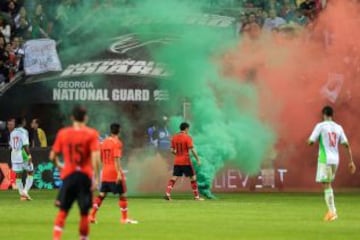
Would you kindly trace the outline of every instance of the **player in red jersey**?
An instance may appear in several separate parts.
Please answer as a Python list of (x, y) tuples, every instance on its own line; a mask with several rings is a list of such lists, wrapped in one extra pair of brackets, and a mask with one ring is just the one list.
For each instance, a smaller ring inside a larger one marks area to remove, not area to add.
[(191, 151), (197, 161), (198, 165), (202, 164), (201, 163), (197, 153), (194, 148), (192, 138), (188, 134), (190, 126), (188, 123), (184, 122), (180, 126), (180, 133), (174, 135), (171, 141), (171, 151), (175, 156), (173, 172), (173, 175), (168, 184), (165, 196), (163, 197), (167, 200), (171, 200), (171, 191), (178, 177), (182, 177), (184, 175), (190, 178), (191, 184), (193, 191), (195, 200), (205, 200), (199, 196), (198, 187), (196, 180), (196, 176), (190, 158), (189, 151)]
[(134, 220), (128, 218), (127, 208), (126, 185), (125, 176), (124, 176), (120, 162), (122, 155), (122, 149), (123, 145), (119, 137), (120, 129), (120, 125), (116, 123), (112, 123), (110, 127), (111, 135), (107, 138), (104, 141), (101, 145), (101, 159), (103, 167), (101, 177), (101, 187), (100, 192), (96, 199), (94, 200), (93, 207), (89, 216), (89, 221), (92, 223), (96, 223), (96, 214), (107, 194), (111, 192), (114, 194), (119, 194), (119, 206), (121, 210), (121, 218), (120, 222), (123, 224), (137, 224), (138, 222)]
[[(50, 154), (50, 160), (55, 161), (55, 163), (60, 170), (61, 177), (63, 181), (63, 184), (59, 191), (56, 204), (60, 208), (56, 218), (53, 233), (53, 240), (60, 240), (68, 213), (71, 208), (74, 201), (77, 200), (80, 210), (80, 222), (79, 226), (80, 240), (87, 240), (89, 233), (88, 213), (91, 207), (92, 199), (92, 191), (96, 186), (99, 181), (98, 171), (99, 167), (100, 157), (98, 133), (95, 129), (90, 128), (86, 126), (87, 116), (86, 108), (79, 106), (73, 108), (72, 117), (73, 125), (62, 129), (57, 134), (56, 139)], [(63, 165), (59, 160), (61, 154), (64, 161)], [(95, 172), (95, 184), (92, 183)]]

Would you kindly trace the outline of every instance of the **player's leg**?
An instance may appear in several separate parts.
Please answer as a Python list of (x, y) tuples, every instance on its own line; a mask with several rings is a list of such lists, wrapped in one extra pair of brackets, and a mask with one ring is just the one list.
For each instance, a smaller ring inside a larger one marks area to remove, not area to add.
[(92, 203), (92, 195), (91, 188), (92, 182), (90, 178), (84, 174), (79, 173), (79, 179), (77, 188), (78, 190), (77, 199), (80, 211), (80, 215), (79, 230), (80, 240), (88, 240), (89, 232), (90, 231), (88, 217), (89, 211), (91, 207)]
[(12, 163), (12, 170), (15, 172), (16, 176), (16, 186), (18, 190), (20, 197), (21, 200), (27, 200), (23, 193), (24, 189), (23, 183), (22, 180), (23, 168), (23, 164), (21, 163)]
[(127, 190), (125, 177), (124, 174), (120, 183), (114, 185), (115, 188), (113, 192), (119, 194), (119, 201), (118, 203), (120, 208), (121, 214), (121, 218), (120, 222), (123, 224), (136, 224), (139, 222), (128, 217), (128, 202), (126, 194)]
[(174, 164), (173, 171), (173, 175), (168, 182), (167, 189), (166, 187), (166, 192), (164, 198), (164, 199), (169, 200), (171, 200), (171, 192), (179, 176), (180, 177), (181, 177), (183, 173), (182, 172), (181, 166), (175, 165)]
[(25, 184), (24, 193), (28, 200), (32, 200), (28, 193), (31, 188), (33, 184), (33, 170), (34, 168), (32, 162), (31, 164), (27, 163), (24, 163), (25, 166), (24, 167), (27, 172), (27, 176)]
[(334, 179), (336, 170), (336, 165), (332, 165), (322, 164), (318, 163), (317, 177), (317, 181), (322, 183), (324, 194), (325, 203), (326, 203), (328, 210), (324, 218), (325, 221), (332, 221), (336, 219), (337, 217), (334, 198), (334, 195), (331, 183)]
[(53, 231), (53, 240), (60, 240), (62, 235), (68, 213), (76, 197), (76, 189), (74, 189), (74, 184), (71, 182), (75, 179), (71, 176), (70, 176), (65, 179), (64, 179), (62, 187), (60, 188), (58, 196), (55, 205), (60, 208), (59, 209), (55, 219)]
[(327, 216), (325, 220), (332, 221), (337, 219), (337, 214), (335, 204), (334, 192), (331, 184), (334, 179), (335, 179), (335, 175), (337, 170), (337, 165), (328, 165), (328, 171), (327, 169), (328, 178), (329, 182), (323, 184), (324, 190), (325, 200), (328, 208), (328, 212)]
[(191, 187), (193, 191), (195, 201), (196, 200), (204, 200), (202, 197), (201, 199), (199, 193), (198, 189), (198, 185), (196, 179), (196, 175), (194, 170), (192, 166), (190, 165), (186, 166), (184, 166), (184, 172), (185, 176), (190, 178)]
[(92, 208), (89, 215), (89, 219), (90, 223), (96, 223), (96, 214), (99, 209), (101, 206), (104, 199), (106, 198), (107, 192), (109, 192), (108, 185), (108, 183), (104, 182), (102, 182), (101, 185), (100, 193), (99, 194), (95, 199), (93, 202)]

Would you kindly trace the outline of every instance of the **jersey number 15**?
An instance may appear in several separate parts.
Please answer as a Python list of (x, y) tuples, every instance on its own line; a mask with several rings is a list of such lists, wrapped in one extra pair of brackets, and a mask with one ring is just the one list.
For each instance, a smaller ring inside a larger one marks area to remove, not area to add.
[(68, 147), (69, 147), (69, 151), (70, 161), (78, 164), (83, 163), (81, 162), (85, 159), (84, 155), (83, 146), (80, 144), (69, 144)]

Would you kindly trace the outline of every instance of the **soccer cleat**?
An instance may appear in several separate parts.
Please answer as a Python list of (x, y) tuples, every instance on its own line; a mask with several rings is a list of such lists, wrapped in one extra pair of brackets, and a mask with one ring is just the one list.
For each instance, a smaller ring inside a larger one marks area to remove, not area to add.
[(138, 224), (138, 221), (130, 219), (122, 219), (120, 220), (121, 224)]
[[(32, 199), (29, 194), (25, 191), (24, 190), (21, 196), (21, 200), (24, 200), (31, 201)], [(23, 198), (25, 199), (22, 199)]]
[(89, 215), (88, 219), (89, 223), (96, 224), (97, 222), (96, 218), (94, 217), (96, 216)]
[(199, 185), (199, 190), (202, 195), (208, 199), (216, 199), (216, 196), (212, 194), (212, 193), (209, 189), (205, 188), (201, 188)]
[(164, 199), (170, 201), (172, 200), (170, 196), (171, 195), (167, 195), (167, 194), (163, 196)]
[(205, 199), (198, 196), (199, 197), (195, 197), (194, 200), (197, 201), (204, 201)]
[(331, 211), (328, 211), (325, 216), (324, 219), (324, 221), (333, 221), (337, 219), (338, 217), (336, 213), (332, 213)]
[(27, 201), (28, 200), (26, 196), (22, 195), (20, 197), (21, 202), (22, 201)]

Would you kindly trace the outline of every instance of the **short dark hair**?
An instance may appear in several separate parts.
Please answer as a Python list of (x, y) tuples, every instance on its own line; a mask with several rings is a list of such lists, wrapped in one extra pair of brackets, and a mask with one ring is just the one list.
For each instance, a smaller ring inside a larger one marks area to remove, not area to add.
[(190, 128), (190, 127), (189, 123), (185, 122), (184, 122), (180, 124), (180, 130), (183, 131), (188, 128)]
[(86, 121), (85, 120), (86, 114), (87, 116), (87, 111), (85, 107), (80, 105), (76, 105), (76, 107), (75, 105), (72, 111), (72, 115), (75, 121), (82, 122)]
[(115, 135), (119, 134), (121, 126), (119, 125), (121, 124), (116, 123), (112, 123), (110, 126), (110, 130), (111, 134), (117, 134)]
[(334, 112), (332, 107), (328, 106), (325, 106), (322, 110), (322, 114), (329, 117), (332, 117)]
[(25, 119), (24, 117), (17, 117), (15, 120), (15, 124), (17, 127), (23, 125), (23, 123)]

